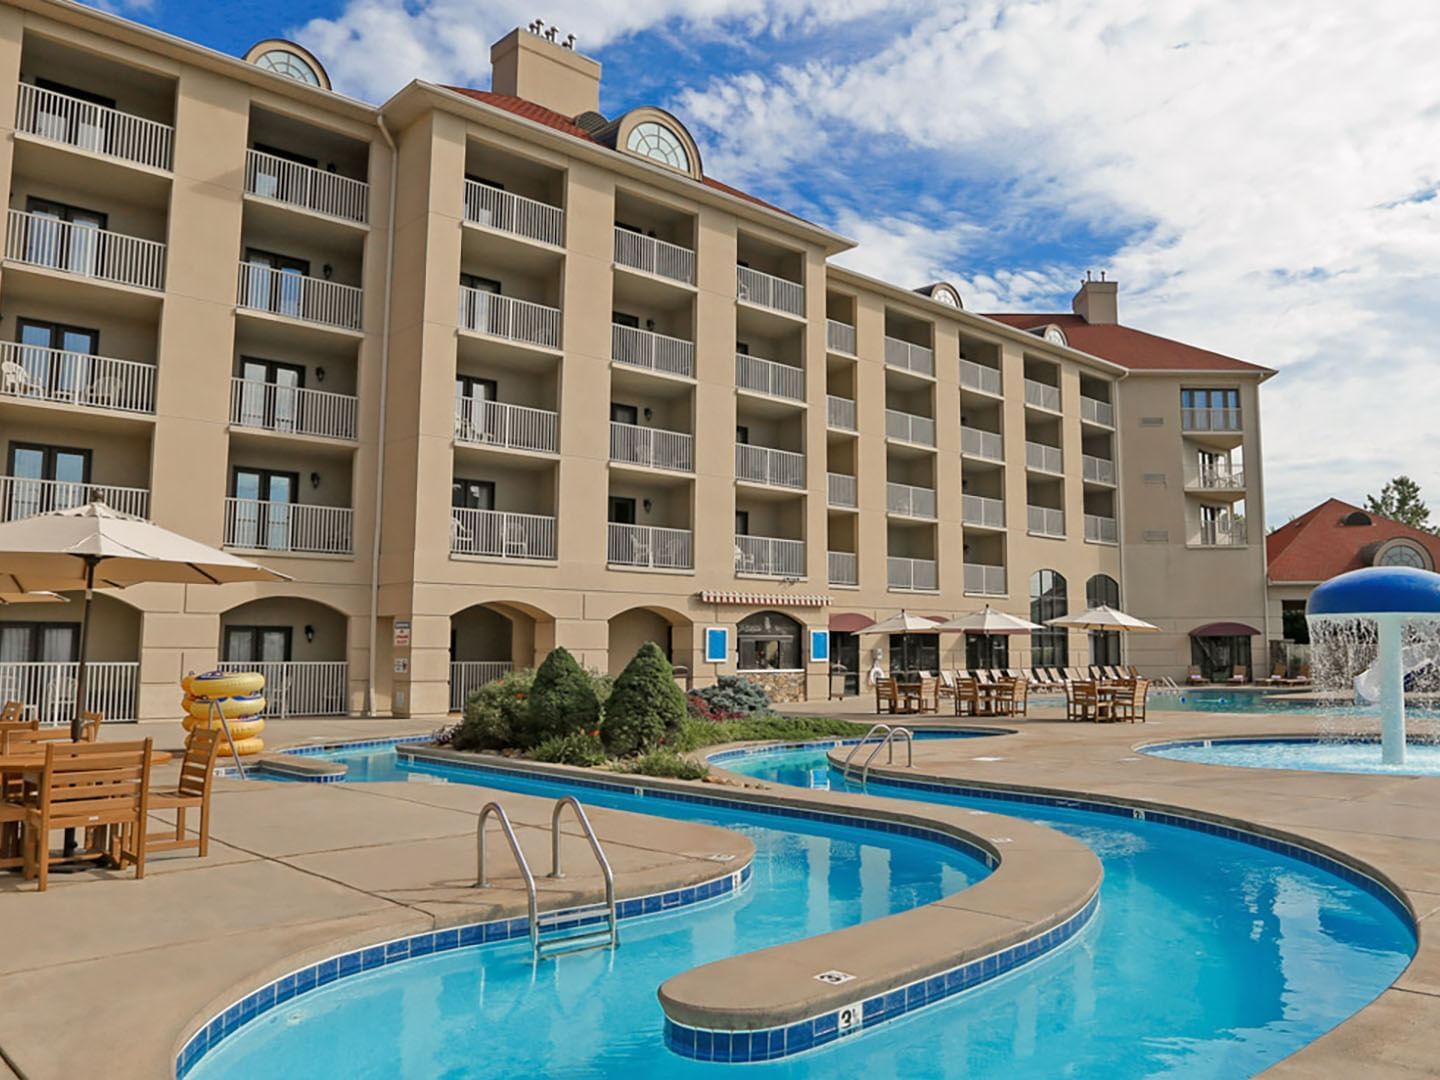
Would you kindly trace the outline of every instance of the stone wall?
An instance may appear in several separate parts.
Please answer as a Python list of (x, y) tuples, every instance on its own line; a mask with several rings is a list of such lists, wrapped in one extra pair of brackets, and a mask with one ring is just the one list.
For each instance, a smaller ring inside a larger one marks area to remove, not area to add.
[(740, 672), (741, 677), (764, 688), (774, 703), (783, 703), (800, 702), (806, 700), (806, 675), (802, 672)]

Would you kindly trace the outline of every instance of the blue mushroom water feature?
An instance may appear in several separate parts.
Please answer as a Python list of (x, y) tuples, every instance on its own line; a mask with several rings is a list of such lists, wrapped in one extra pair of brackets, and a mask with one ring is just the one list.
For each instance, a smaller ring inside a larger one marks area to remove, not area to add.
[(1373, 684), (1380, 708), (1382, 763), (1395, 765), (1404, 764), (1406, 751), (1405, 684), (1409, 672), (1436, 662), (1425, 650), (1406, 649), (1407, 626), (1422, 624), (1431, 636), (1440, 620), (1440, 574), (1408, 567), (1369, 567), (1340, 575), (1315, 588), (1308, 602), (1306, 615), (1317, 643), (1326, 637), (1318, 632), (1331, 623), (1373, 623), (1376, 629), (1376, 657), (1374, 666), (1357, 680), (1357, 692), (1365, 684)]

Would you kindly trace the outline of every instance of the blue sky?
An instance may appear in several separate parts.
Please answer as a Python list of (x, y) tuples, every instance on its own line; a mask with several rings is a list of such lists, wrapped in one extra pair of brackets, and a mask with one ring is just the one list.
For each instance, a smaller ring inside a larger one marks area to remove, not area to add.
[(1120, 282), (1124, 322), (1280, 369), (1264, 392), (1267, 516), (1272, 527), (1330, 495), (1357, 501), (1397, 472), (1409, 472), (1440, 506), (1440, 354), (1440, 163), (1432, 151), (1440, 140), (1440, 20), (1416, 20), (1408, 0), (1267, 0), (1173, 0), (1143, 7), (1130, 0), (961, 0), (943, 7), (914, 0), (561, 0), (538, 6), (513, 0), (257, 0), (241, 5), (203, 0), (107, 0), (103, 6), (222, 51), (240, 53), (261, 36), (292, 36), (318, 53), (343, 91), (377, 102), (412, 78), (487, 86), (489, 42), (538, 15), (577, 35), (580, 48), (606, 65), (601, 108), (610, 115), (645, 102), (671, 108), (700, 140), (707, 171), (861, 241), (841, 262), (906, 285), (953, 280), (971, 310), (1064, 309), (1086, 269), (1103, 270)]

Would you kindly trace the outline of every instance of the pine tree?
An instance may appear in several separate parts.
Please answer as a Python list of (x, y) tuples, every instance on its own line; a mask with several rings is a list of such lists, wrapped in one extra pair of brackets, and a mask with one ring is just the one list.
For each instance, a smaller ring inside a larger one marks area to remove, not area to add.
[(1378, 496), (1370, 495), (1366, 497), (1366, 509), (1371, 513), (1398, 521), (1417, 529), (1434, 532), (1435, 528), (1430, 521), (1430, 511), (1420, 495), (1419, 485), (1407, 476), (1401, 475), (1384, 484)]

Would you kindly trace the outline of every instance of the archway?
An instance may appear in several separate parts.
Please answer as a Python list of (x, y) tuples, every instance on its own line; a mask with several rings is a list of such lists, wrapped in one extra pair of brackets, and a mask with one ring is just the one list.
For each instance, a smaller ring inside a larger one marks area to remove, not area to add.
[(689, 670), (693, 622), (683, 615), (670, 609), (658, 607), (636, 607), (617, 613), (608, 620), (608, 672), (613, 675), (618, 674), (646, 641), (655, 642), (673, 664)]
[(259, 671), (266, 679), (267, 714), (273, 717), (343, 715), (349, 711), (348, 618), (336, 609), (312, 599), (294, 596), (267, 596), (238, 605), (221, 614), (219, 650), (221, 670)]
[(472, 605), (452, 614), (450, 634), (449, 709), (453, 712), (462, 710), (465, 702), (473, 691), (512, 670), (535, 667), (554, 644), (554, 618), (546, 612), (527, 604), (504, 601), (487, 601)]

